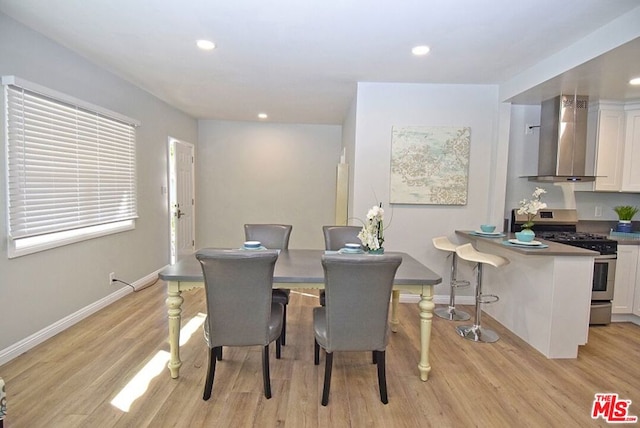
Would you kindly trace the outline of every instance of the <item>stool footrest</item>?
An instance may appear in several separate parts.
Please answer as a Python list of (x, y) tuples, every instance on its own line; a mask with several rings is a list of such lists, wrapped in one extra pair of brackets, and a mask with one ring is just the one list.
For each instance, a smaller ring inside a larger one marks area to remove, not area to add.
[(453, 280), (455, 281), (451, 281), (450, 286), (453, 287), (459, 288), (466, 287), (470, 286), (470, 281), (464, 280)]
[(490, 294), (483, 294), (478, 297), (478, 302), (482, 304), (488, 304), (495, 303), (499, 300), (499, 296)]

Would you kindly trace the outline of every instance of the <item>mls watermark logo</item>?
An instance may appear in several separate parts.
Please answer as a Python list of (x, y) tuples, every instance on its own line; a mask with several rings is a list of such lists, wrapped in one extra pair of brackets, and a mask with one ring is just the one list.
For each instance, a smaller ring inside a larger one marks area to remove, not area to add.
[(592, 419), (597, 419), (601, 417), (609, 423), (635, 423), (639, 420), (637, 416), (629, 415), (629, 408), (631, 404), (631, 400), (618, 399), (619, 398), (617, 393), (596, 393), (593, 403), (591, 415)]

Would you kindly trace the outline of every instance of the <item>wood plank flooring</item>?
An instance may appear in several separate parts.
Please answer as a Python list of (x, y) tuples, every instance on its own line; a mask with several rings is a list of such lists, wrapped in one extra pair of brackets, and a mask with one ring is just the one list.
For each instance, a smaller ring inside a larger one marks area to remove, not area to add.
[[(235, 427), (552, 427), (608, 426), (602, 419), (592, 420), (590, 416), (595, 392), (615, 392), (623, 399), (632, 400), (630, 414), (640, 416), (640, 327), (626, 322), (590, 328), (589, 344), (580, 349), (579, 358), (570, 360), (549, 360), (485, 315), (482, 321), (500, 334), (500, 340), (492, 344), (472, 343), (456, 336), (455, 323), (434, 317), (430, 357), (433, 370), (427, 383), (419, 380), (417, 371), (419, 336), (417, 304), (399, 304), (400, 330), (391, 336), (387, 354), (389, 405), (379, 402), (376, 372), (369, 353), (336, 353), (328, 408), (320, 405), (324, 367), (324, 356), (319, 367), (313, 364), (312, 308), (318, 304), (314, 292), (292, 292), (288, 313), (288, 336), (281, 360), (276, 360), (273, 345), (271, 359), (272, 400), (265, 400), (262, 390), (260, 348), (225, 348), (224, 360), (218, 363), (212, 398), (206, 402), (201, 399), (207, 364), (207, 350), (199, 327), (181, 348), (182, 367), (179, 379), (171, 379), (166, 366), (168, 348), (164, 282), (130, 295), (1, 367), (0, 374), (6, 381), (9, 413), (4, 424), (6, 428), (73, 427), (190, 427), (212, 426)], [(141, 370), (155, 360), (160, 360), (127, 411), (115, 407), (112, 401)], [(184, 293), (183, 324), (205, 310), (203, 289)]]

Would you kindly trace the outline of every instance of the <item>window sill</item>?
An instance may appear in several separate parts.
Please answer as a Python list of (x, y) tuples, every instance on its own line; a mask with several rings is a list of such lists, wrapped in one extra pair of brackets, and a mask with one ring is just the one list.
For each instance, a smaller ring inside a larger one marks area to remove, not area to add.
[(15, 240), (10, 238), (8, 240), (8, 258), (10, 259), (79, 242), (99, 237), (135, 229), (135, 220), (126, 220), (119, 222), (73, 230), (40, 236), (19, 239)]

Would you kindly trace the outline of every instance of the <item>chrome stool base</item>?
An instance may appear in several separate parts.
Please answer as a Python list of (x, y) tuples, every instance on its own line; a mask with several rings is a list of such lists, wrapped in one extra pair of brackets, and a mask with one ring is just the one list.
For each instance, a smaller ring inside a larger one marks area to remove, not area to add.
[(456, 327), (456, 331), (457, 331), (459, 335), (468, 340), (476, 342), (491, 343), (495, 342), (499, 339), (499, 335), (494, 331), (480, 326), (474, 325), (467, 325), (465, 326), (460, 326)]
[(438, 317), (452, 321), (464, 321), (470, 319), (470, 314), (464, 311), (458, 310), (454, 307), (450, 307), (446, 308), (442, 307), (434, 309), (434, 312)]

